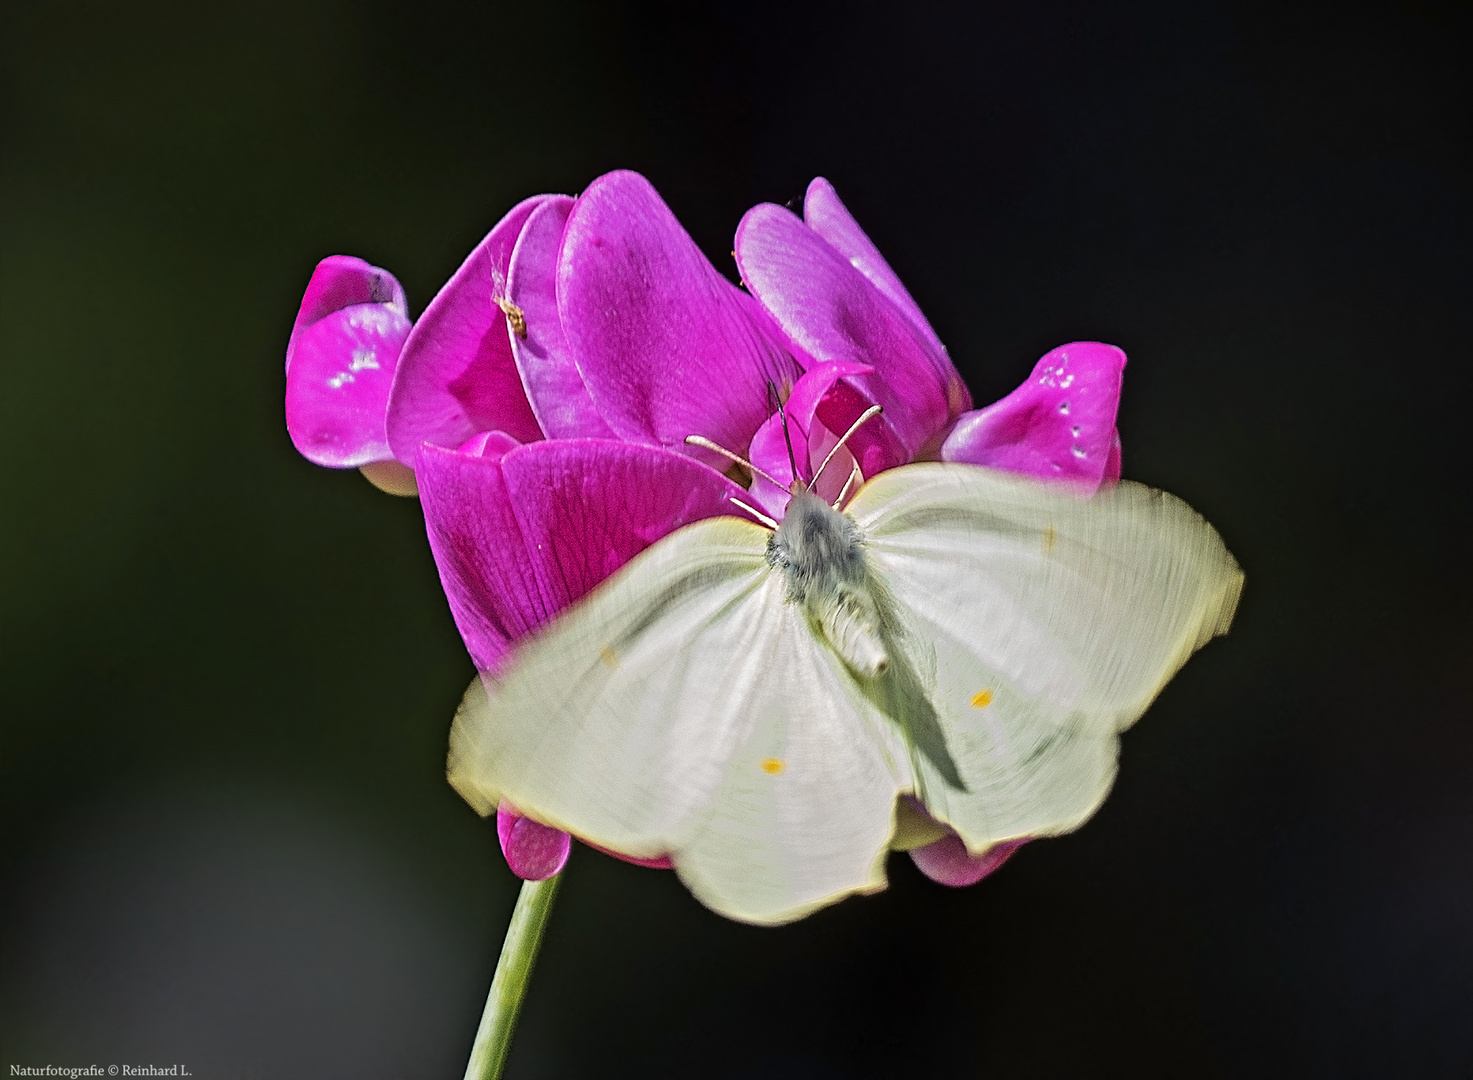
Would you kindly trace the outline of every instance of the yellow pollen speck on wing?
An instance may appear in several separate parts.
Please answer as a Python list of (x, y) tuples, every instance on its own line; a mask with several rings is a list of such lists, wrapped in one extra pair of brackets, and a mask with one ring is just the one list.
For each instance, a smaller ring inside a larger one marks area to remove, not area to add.
[(986, 708), (993, 701), (993, 692), (989, 689), (985, 688), (978, 691), (971, 699), (971, 706), (978, 708)]
[(781, 773), (785, 768), (785, 764), (782, 760), (774, 758), (769, 758), (760, 762), (760, 768), (770, 775), (775, 775)]
[(1043, 533), (1042, 546), (1044, 555), (1051, 554), (1054, 548), (1056, 540), (1056, 533), (1052, 526), (1045, 528)]
[(600, 660), (608, 669), (613, 670), (618, 666), (618, 658), (616, 653), (609, 647), (604, 647), (600, 653)]

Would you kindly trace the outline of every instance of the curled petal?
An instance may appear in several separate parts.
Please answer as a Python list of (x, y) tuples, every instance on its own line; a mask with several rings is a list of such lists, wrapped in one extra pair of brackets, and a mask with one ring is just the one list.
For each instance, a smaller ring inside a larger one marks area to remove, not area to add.
[(404, 292), (392, 275), (353, 256), (332, 256), (319, 263), (305, 292), (287, 349), (285, 410), (288, 431), (298, 451), (318, 465), (346, 468), (392, 459), (385, 431), (385, 410), (396, 365), (411, 327)]
[(940, 839), (924, 846), (912, 849), (909, 853), (918, 868), (934, 882), (953, 887), (962, 887), (974, 884), (1001, 867), (1015, 851), (1026, 843), (1026, 838), (995, 843), (979, 856), (969, 853), (961, 839), (952, 832)]
[(906, 461), (922, 451), (965, 404), (965, 389), (944, 353), (937, 355), (926, 338), (877, 287), (826, 241), (789, 211), (769, 203), (748, 210), (737, 231), (736, 252), (743, 280), (798, 346), (817, 361), (850, 361), (872, 365), (874, 374), (845, 379), (865, 402), (883, 406), (885, 422), (904, 449)]
[(523, 442), (538, 440), (543, 434), (528, 402), (512, 352), (507, 316), (494, 300), (504, 296), (510, 258), (521, 229), (533, 211), (552, 195), (527, 198), (506, 214), (472, 252), (426, 308), (404, 346), (389, 403), (387, 422), (388, 439), (395, 457), (413, 468), (421, 442), (450, 448), (483, 431), (500, 430)]
[(1119, 479), (1119, 440), (1115, 425), (1126, 355), (1114, 346), (1092, 342), (1076, 342), (1053, 349), (1038, 362), (1029, 378), (1011, 394), (988, 407), (962, 415), (942, 446), (942, 459), (988, 466), (1043, 479), (1058, 480), (1076, 485), (1083, 494), (1091, 494), (1103, 483)]
[[(780, 517), (791, 497), (789, 486), (794, 478), (792, 465), (796, 464), (805, 483), (811, 481), (815, 470), (848, 427), (846, 422), (836, 435), (815, 418), (820, 404), (828, 400), (836, 383), (846, 376), (870, 374), (874, 369), (867, 365), (849, 362), (828, 362), (814, 365), (798, 380), (782, 410), (769, 418), (753, 437), (748, 457), (754, 465), (782, 483), (780, 488), (759, 476), (755, 477), (751, 492), (762, 508)], [(819, 494), (830, 500), (847, 478), (855, 458), (842, 450), (842, 457), (836, 456), (824, 478), (827, 482)], [(861, 445), (868, 446), (873, 433), (864, 431)], [(861, 433), (857, 431), (849, 444), (854, 445)], [(793, 457), (789, 459), (789, 441)]]
[[(614, 172), (595, 180), (577, 202), (566, 226), (558, 268), (558, 301), (564, 333), (596, 408), (617, 436), (630, 441), (674, 447), (686, 452), (685, 437), (698, 434), (734, 451), (746, 446), (770, 411), (769, 384), (790, 387), (802, 370), (784, 340), (757, 304), (712, 267), (646, 179), (632, 172)], [(691, 449), (691, 454), (714, 463), (716, 457)]]
[(519, 878), (529, 881), (540, 881), (551, 877), (560, 871), (566, 863), (571, 847), (571, 836), (566, 832), (540, 823), (519, 813), (510, 804), (502, 802), (497, 809), (497, 829), (500, 846), (510, 868)]
[(565, 226), (575, 201), (563, 195), (548, 198), (533, 211), (522, 230), (511, 257), (507, 281), (507, 297), (521, 313), (525, 335), (513, 332), (509, 342), (533, 411), (547, 438), (613, 437), (613, 433), (596, 410), (565, 339), (558, 310), (556, 291), (557, 263)]
[(844, 377), (868, 375), (873, 373), (873, 367), (862, 363), (841, 361), (815, 364), (796, 383), (784, 407), (790, 419), (795, 419), (804, 430), (810, 426), (820, 405), (835, 384)]
[[(945, 348), (920, 309), (895, 273), (840, 200), (833, 186), (825, 178), (817, 177), (810, 184), (804, 198), (803, 214), (805, 223), (834, 248), (882, 292), (923, 335), (937, 356), (946, 357)], [(970, 398), (954, 367), (947, 377), (955, 379), (960, 411), (970, 406)]]
[(489, 431), (473, 436), (458, 448), (460, 453), (475, 457), (499, 460), (509, 452), (522, 444), (502, 431)]
[(429, 446), (421, 450), (418, 477), (430, 544), (455, 621), (478, 670), (496, 672), (514, 642), (587, 593), (641, 550), (686, 523), (735, 512), (729, 499), (746, 493), (723, 476), (688, 457), (665, 449), (603, 439), (538, 441), (487, 458)]
[(298, 335), (306, 328), (342, 309), (365, 304), (383, 304), (407, 319), (407, 301), (404, 291), (393, 275), (355, 256), (329, 256), (319, 262), (305, 290), (286, 353), (286, 371), (290, 371)]

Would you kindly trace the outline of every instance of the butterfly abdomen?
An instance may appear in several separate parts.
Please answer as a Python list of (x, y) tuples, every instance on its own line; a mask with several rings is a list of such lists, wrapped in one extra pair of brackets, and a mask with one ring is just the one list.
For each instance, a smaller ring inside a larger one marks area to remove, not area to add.
[(874, 678), (888, 667), (888, 658), (880, 637), (878, 610), (870, 588), (862, 534), (853, 519), (832, 509), (823, 500), (805, 492), (793, 496), (783, 520), (768, 542), (767, 562), (785, 575), (789, 602), (801, 603), (835, 651), (860, 675)]

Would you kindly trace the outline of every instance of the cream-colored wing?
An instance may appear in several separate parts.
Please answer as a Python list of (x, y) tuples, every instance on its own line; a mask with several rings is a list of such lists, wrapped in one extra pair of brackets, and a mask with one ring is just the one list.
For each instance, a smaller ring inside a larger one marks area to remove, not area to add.
[(601, 846), (636, 856), (671, 855), (677, 870), (700, 900), (726, 916), (754, 922), (785, 922), (852, 891), (879, 889), (896, 796), (914, 786), (906, 743), (870, 704), (765, 562), (766, 531), (733, 517), (689, 525), (654, 545), (521, 647), (500, 678), (484, 677), (469, 689), (452, 731), (449, 771), (452, 784), (484, 815), (504, 797), (523, 812)]
[(919, 792), (931, 813), (954, 827), (971, 849), (979, 851), (1001, 839), (1062, 833), (1080, 825), (1103, 801), (1115, 774), (1119, 732), (1136, 720), (1191, 653), (1230, 625), (1244, 577), (1214, 529), (1184, 502), (1170, 495), (1128, 482), (1084, 500), (1060, 494), (1041, 483), (974, 466), (924, 463), (883, 473), (860, 491), (849, 508), (863, 534), (894, 662), (872, 695), (910, 731)]

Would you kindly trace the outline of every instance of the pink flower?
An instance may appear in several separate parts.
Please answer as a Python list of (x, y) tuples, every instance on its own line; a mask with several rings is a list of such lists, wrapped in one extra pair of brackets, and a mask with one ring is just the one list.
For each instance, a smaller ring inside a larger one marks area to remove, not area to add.
[[(693, 434), (740, 453), (786, 485), (791, 479), (787, 438), (805, 481), (846, 430), (873, 404), (883, 411), (858, 430), (825, 475), (822, 494), (833, 499), (855, 465), (863, 477), (921, 458), (967, 461), (1070, 483), (1086, 494), (1119, 477), (1119, 444), (1114, 422), (1125, 355), (1107, 344), (1075, 343), (1049, 352), (1018, 391), (978, 411), (937, 336), (907, 291), (823, 179), (810, 184), (802, 219), (769, 203), (750, 210), (737, 230), (736, 256), (749, 296), (716, 273), (644, 177), (617, 171), (595, 180), (580, 198), (542, 194), (519, 203), (483, 238), (410, 329), (402, 291), (390, 275), (346, 256), (324, 260), (311, 280), (288, 350), (287, 425), (298, 448), (317, 464), (361, 468), (381, 486), (421, 495), (429, 540), (454, 618), (478, 671), (496, 672), (513, 646), (660, 538), (691, 521), (734, 512), (733, 498), (753, 501), (780, 517), (789, 492), (759, 478), (748, 493), (725, 474), (727, 462), (684, 441)], [(946, 884), (971, 884), (1001, 864), (1022, 839), (973, 855), (915, 804), (902, 843), (925, 873)], [(497, 830), (510, 867), (528, 880), (552, 875), (568, 856), (569, 837), (502, 805)], [(787, 436), (772, 401), (773, 389), (786, 396)]]
[[(814, 361), (796, 384), (782, 415), (773, 414), (755, 436), (749, 453), (754, 464), (785, 484), (793, 480), (788, 445), (805, 482), (864, 410), (878, 403), (883, 411), (856, 431), (822, 478), (820, 495), (832, 500), (855, 466), (866, 479), (884, 469), (927, 458), (984, 465), (1070, 485), (1085, 496), (1120, 479), (1120, 442), (1115, 425), (1125, 354), (1113, 346), (1086, 341), (1058, 347), (1044, 356), (1020, 388), (986, 408), (976, 410), (943, 345), (904, 286), (823, 178), (816, 178), (806, 191), (803, 220), (776, 204), (761, 204), (745, 214), (736, 234), (736, 256), (745, 283), (793, 341)], [(1000, 866), (1025, 840), (1010, 841), (973, 856), (954, 833), (931, 821), (912, 799), (911, 857), (932, 880), (956, 886), (973, 884)], [(787, 490), (758, 478), (752, 493), (769, 513), (780, 515), (790, 495)]]

